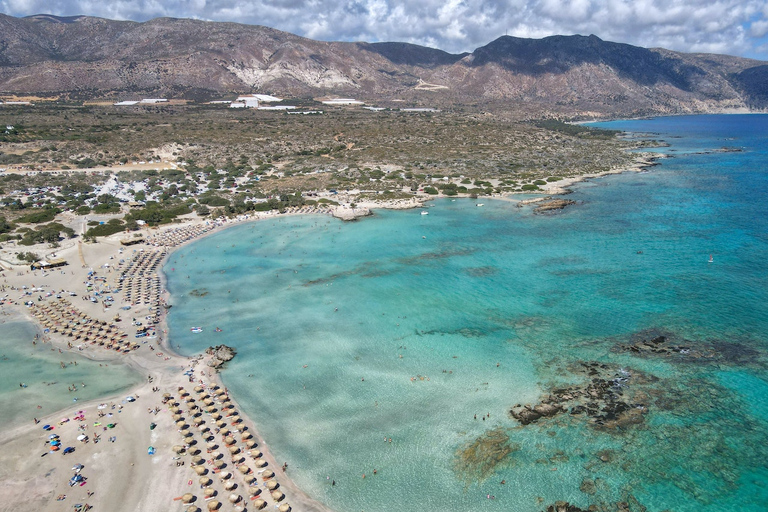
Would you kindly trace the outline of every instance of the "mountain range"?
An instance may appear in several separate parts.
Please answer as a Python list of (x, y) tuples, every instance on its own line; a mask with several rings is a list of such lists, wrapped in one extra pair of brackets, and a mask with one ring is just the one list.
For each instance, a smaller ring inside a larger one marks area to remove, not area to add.
[(734, 56), (684, 53), (605, 41), (595, 36), (554, 36), (536, 40), (503, 36), (469, 53), (455, 54), (407, 43), (326, 42), (311, 40), (267, 27), (186, 19), (160, 18), (145, 22), (117, 21), (85, 16), (62, 17), (40, 15), (18, 18), (0, 14), (0, 94), (50, 96), (77, 99), (126, 99), (152, 96), (204, 100), (254, 92), (272, 93), (284, 97), (350, 96), (372, 103), (403, 102), (435, 106), (458, 104), (489, 106), (504, 104), (549, 112), (615, 115), (720, 111), (732, 109), (765, 110), (768, 106), (768, 63)]

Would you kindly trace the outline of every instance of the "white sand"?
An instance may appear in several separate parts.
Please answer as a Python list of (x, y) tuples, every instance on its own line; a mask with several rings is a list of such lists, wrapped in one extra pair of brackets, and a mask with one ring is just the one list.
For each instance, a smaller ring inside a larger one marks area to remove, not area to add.
[[(97, 345), (82, 344), (81, 355), (107, 359), (110, 364), (126, 364), (146, 377), (154, 378), (129, 392), (138, 400), (125, 403), (123, 395), (75, 405), (40, 419), (39, 426), (30, 422), (0, 434), (0, 511), (68, 511), (77, 503), (92, 505), (95, 510), (124, 511), (164, 511), (183, 506), (177, 498), (188, 492), (197, 496), (194, 504), (202, 510), (208, 509), (188, 452), (178, 457), (171, 448), (184, 442), (167, 404), (162, 403), (164, 392), (179, 399), (178, 387), (183, 386), (196, 398), (193, 388), (202, 381), (206, 386), (220, 385), (217, 374), (204, 365), (206, 359), (188, 358), (177, 355), (160, 340), (165, 324), (162, 320), (158, 330), (159, 337), (127, 354), (120, 354)], [(120, 255), (119, 235), (115, 235), (94, 244), (73, 244), (57, 251), (57, 255), (68, 260), (69, 265), (46, 273), (29, 271), (26, 265), (9, 268), (9, 257), (4, 258), (4, 283), (6, 287), (41, 286), (51, 290), (73, 290), (79, 297), (69, 297), (72, 306), (93, 318), (110, 322), (117, 312), (124, 318), (117, 324), (134, 342), (131, 318), (142, 319), (149, 314), (148, 305), (136, 305), (129, 311), (119, 310), (120, 300), (107, 311), (101, 304), (80, 299), (86, 294), (84, 282), (89, 269), (94, 269), (114, 286), (119, 275), (101, 266), (107, 263), (114, 266), (120, 258), (130, 258), (134, 250), (156, 250), (147, 244), (125, 247)], [(241, 414), (246, 429), (253, 437), (286, 496), (282, 503), (289, 503), (294, 510), (327, 511), (326, 507), (312, 500), (294, 485), (273, 458), (247, 417)], [(200, 415), (211, 431), (237, 486), (232, 492), (243, 497), (248, 510), (252, 510), (244, 477), (233, 465), (221, 435), (214, 432), (215, 421), (207, 412)], [(179, 400), (182, 413), (204, 458), (209, 459), (202, 431), (195, 426), (183, 400)], [(210, 472), (215, 467), (205, 463), (223, 510), (235, 510), (218, 475)], [(51, 433), (61, 435), (62, 447), (75, 446), (75, 453), (50, 452), (46, 442)], [(88, 482), (83, 486), (69, 487), (68, 482), (75, 472), (71, 469), (78, 462), (85, 466), (81, 473)], [(24, 305), (3, 306), (6, 312), (36, 321)], [(49, 342), (65, 351), (78, 349), (66, 347), (71, 338), (51, 333)], [(275, 510), (276, 505), (259, 477), (258, 483), (270, 510)], [(196, 363), (195, 384), (181, 372)], [(245, 463), (254, 473), (261, 470), (246, 451)], [(239, 434), (233, 434), (240, 449), (247, 450)], [(89, 435), (89, 443), (75, 440), (80, 433)], [(41, 426), (47, 423), (54, 425), (53, 432), (44, 432)], [(84, 421), (73, 420), (80, 410), (84, 411)], [(149, 445), (156, 449), (154, 457), (147, 454)], [(117, 426), (105, 431), (104, 426), (112, 422)], [(98, 444), (92, 441), (97, 433), (102, 437)], [(69, 422), (58, 424), (63, 417), (71, 418)], [(113, 416), (99, 418), (99, 411)], [(59, 495), (66, 495), (66, 500), (56, 501)], [(158, 426), (150, 431), (151, 421)], [(81, 265), (80, 250), (86, 266)], [(106, 408), (98, 409), (99, 404), (107, 404)], [(158, 414), (147, 412), (159, 408)], [(233, 400), (235, 410), (242, 412)]]

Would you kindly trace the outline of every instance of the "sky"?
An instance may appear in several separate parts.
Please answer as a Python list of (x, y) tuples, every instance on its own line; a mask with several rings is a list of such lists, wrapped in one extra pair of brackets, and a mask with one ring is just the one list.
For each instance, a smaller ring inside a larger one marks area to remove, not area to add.
[(469, 52), (503, 35), (537, 38), (553, 35), (594, 34), (604, 40), (626, 43), (645, 47), (661, 47), (678, 51), (718, 53), (768, 60), (768, 0), (55, 0), (0, 0), (0, 12), (14, 16), (23, 16), (42, 13), (64, 16), (81, 14), (121, 20), (145, 21), (157, 17), (192, 18), (215, 21), (227, 21), (267, 26), (317, 40), (334, 41), (396, 41), (414, 43), (456, 53)]

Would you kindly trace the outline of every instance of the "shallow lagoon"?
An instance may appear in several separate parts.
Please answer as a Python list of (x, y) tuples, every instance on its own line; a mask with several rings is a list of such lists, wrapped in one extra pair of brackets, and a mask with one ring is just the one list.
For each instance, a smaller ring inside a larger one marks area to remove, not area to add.
[[(32, 343), (38, 331), (35, 325), (26, 321), (3, 322), (0, 340), (0, 409), (3, 413), (0, 417), (0, 427), (6, 428), (27, 422), (33, 426), (33, 419), (60, 410), (64, 416), (80, 402), (117, 394), (141, 382), (141, 375), (122, 365), (90, 360), (75, 352), (60, 353), (52, 348), (50, 344), (37, 341), (36, 346)], [(77, 386), (77, 392), (69, 391), (73, 384)], [(25, 388), (20, 387), (20, 383), (26, 384)]]
[[(173, 342), (190, 354), (216, 343), (235, 345), (239, 354), (222, 376), (279, 459), (287, 461), (292, 478), (310, 494), (340, 511), (387, 511), (396, 506), (425, 510), (540, 510), (557, 499), (583, 506), (626, 501), (657, 510), (762, 510), (767, 492), (764, 396), (766, 391), (768, 208), (759, 198), (768, 197), (765, 144), (766, 116), (719, 116), (628, 122), (618, 128), (662, 133), (680, 156), (649, 172), (611, 176), (580, 185), (570, 197), (579, 204), (553, 216), (539, 216), (510, 202), (437, 200), (429, 213), (386, 211), (352, 224), (321, 217), (283, 218), (234, 227), (175, 251), (166, 267), (174, 305), (169, 317)], [(598, 377), (610, 380), (629, 374), (631, 378), (618, 384), (628, 403), (648, 408), (639, 424), (601, 429), (583, 415), (562, 414), (522, 427), (507, 412), (517, 404), (534, 403), (557, 387), (587, 385), (594, 377), (583, 369), (583, 362), (598, 362), (606, 367)], [(637, 355), (628, 346), (661, 334), (682, 353)], [(739, 146), (740, 152), (721, 152), (722, 146)], [(188, 329), (199, 324), (205, 329), (198, 335)], [(695, 138), (684, 138), (695, 125)]]

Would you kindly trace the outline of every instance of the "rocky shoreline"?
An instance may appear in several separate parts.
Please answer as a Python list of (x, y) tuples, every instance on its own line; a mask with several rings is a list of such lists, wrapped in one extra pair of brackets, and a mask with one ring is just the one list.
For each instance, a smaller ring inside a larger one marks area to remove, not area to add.
[(236, 354), (236, 350), (233, 348), (223, 344), (215, 346), (211, 346), (206, 349), (205, 353), (212, 356), (208, 361), (206, 365), (218, 370), (222, 368), (225, 363), (233, 359)]

